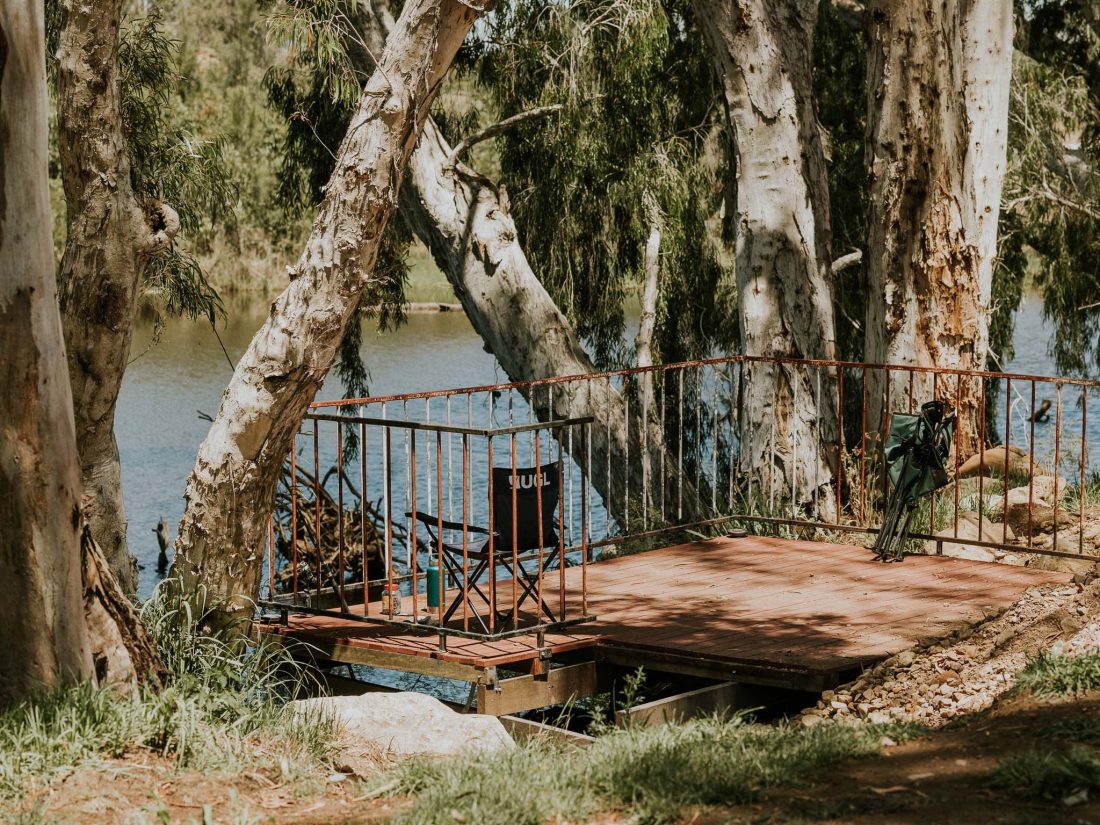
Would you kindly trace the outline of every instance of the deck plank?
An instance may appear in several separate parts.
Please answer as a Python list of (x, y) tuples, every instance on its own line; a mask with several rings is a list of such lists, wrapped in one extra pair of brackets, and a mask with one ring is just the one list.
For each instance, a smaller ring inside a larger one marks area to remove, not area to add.
[[(904, 564), (875, 564), (864, 547), (754, 536), (698, 541), (588, 565), (589, 612), (597, 618), (566, 633), (547, 634), (545, 642), (553, 655), (594, 645), (637, 654), (640, 664), (649, 653), (671, 653), (731, 667), (747, 664), (827, 674), (847, 671), (912, 646), (920, 639), (943, 634), (960, 623), (977, 621), (990, 611), (1008, 606), (1033, 585), (1068, 581), (1069, 575), (939, 556), (909, 556)], [(289, 628), (264, 627), (306, 641), (312, 639), (478, 667), (503, 667), (531, 661), (541, 656), (532, 636), (487, 642), (450, 636), (446, 651), (440, 650), (437, 639), (396, 627), (369, 625), (331, 617), (292, 615)], [(566, 570), (566, 605), (570, 616), (579, 614), (581, 568)], [(556, 572), (544, 585), (544, 598), (553, 611), (558, 611), (559, 584)], [(512, 582), (497, 581), (498, 606), (512, 605)], [(381, 606), (371, 602), (370, 613), (377, 615)]]

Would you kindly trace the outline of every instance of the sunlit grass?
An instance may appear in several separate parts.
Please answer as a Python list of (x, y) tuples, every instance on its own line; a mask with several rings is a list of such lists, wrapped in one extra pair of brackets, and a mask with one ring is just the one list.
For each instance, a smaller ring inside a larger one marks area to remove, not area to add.
[(1015, 689), (1040, 697), (1049, 698), (1073, 696), (1100, 689), (1100, 652), (1091, 652), (1078, 655), (1064, 655), (1043, 651), (1030, 661), (1017, 677)]
[(315, 764), (328, 753), (334, 730), (332, 719), (290, 713), (285, 702), (303, 688), (307, 675), (286, 652), (204, 636), (194, 631), (186, 603), (167, 595), (163, 588), (147, 605), (143, 617), (154, 636), (170, 675), (162, 689), (143, 688), (126, 697), (115, 688), (84, 683), (65, 686), (0, 712), (0, 799), (19, 798), (30, 781), (47, 784), (59, 771), (89, 766), (136, 751), (145, 751), (172, 758), (179, 767), (218, 772), (271, 765), (293, 774), (299, 765)]
[(739, 716), (729, 720), (701, 719), (683, 725), (648, 728), (626, 728), (602, 735), (586, 749), (568, 748), (542, 742), (521, 745), (511, 752), (446, 760), (417, 760), (399, 766), (383, 786), (386, 793), (413, 796), (412, 804), (401, 812), (395, 822), (422, 825), (475, 821), (483, 825), (535, 825), (558, 820), (579, 821), (601, 810), (628, 809), (638, 823), (673, 823), (686, 808), (751, 802), (767, 787), (798, 784), (843, 759), (877, 752), (881, 731), (871, 726), (824, 725), (811, 728), (755, 725)]

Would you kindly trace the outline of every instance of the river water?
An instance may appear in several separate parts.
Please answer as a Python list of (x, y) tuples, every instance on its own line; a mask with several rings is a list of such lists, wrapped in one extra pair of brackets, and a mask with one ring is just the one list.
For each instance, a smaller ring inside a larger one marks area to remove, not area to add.
[[(208, 324), (173, 320), (163, 329), (159, 342), (154, 344), (152, 323), (140, 322), (118, 406), (117, 425), (131, 551), (141, 564), (139, 594), (146, 597), (156, 583), (157, 544), (153, 531), (160, 517), (166, 518), (174, 535), (183, 511), (183, 490), (198, 447), (210, 424), (198, 412), (214, 415), (232, 371), (220, 344)], [(365, 330), (364, 355), (370, 370), (370, 390), (376, 395), (507, 382), (507, 377), (460, 312), (411, 315), (403, 327), (383, 334)], [(1041, 301), (1033, 296), (1026, 298), (1018, 314), (1015, 334), (1017, 357), (1007, 367), (1009, 371), (1053, 376), (1054, 366), (1046, 347), (1051, 332), (1043, 321)], [(266, 315), (266, 304), (234, 307), (226, 325), (218, 331), (230, 359), (238, 359)], [(1081, 417), (1068, 394), (1064, 400), (1064, 429)], [(324, 385), (320, 398), (338, 398), (342, 392), (334, 377)], [(1100, 422), (1100, 396), (1089, 400), (1089, 420)], [(1013, 443), (1023, 445), (1024, 417), (1013, 428)]]

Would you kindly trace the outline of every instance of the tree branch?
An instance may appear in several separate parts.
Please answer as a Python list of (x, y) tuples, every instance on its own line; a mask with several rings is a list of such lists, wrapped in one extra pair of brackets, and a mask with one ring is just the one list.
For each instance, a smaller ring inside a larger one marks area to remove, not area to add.
[(858, 265), (862, 262), (863, 254), (862, 250), (856, 250), (835, 260), (831, 266), (831, 270), (834, 275), (845, 270)]
[(454, 147), (448, 160), (448, 165), (453, 166), (458, 157), (475, 145), (479, 143), (497, 136), (519, 124), (524, 122), (543, 118), (563, 108), (560, 103), (547, 106), (534, 108), (517, 114), (496, 123), (461, 141)]

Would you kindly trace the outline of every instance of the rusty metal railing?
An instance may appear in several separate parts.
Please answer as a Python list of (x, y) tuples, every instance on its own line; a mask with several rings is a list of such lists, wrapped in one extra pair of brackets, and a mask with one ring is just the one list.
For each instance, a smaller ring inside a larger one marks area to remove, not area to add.
[[(892, 411), (912, 412), (932, 397), (943, 399), (960, 417), (950, 460), (956, 479), (921, 504), (911, 535), (910, 551), (968, 553), (977, 557), (1021, 563), (1038, 556), (1087, 558), (1100, 553), (1100, 476), (1090, 457), (1100, 445), (1100, 381), (912, 366), (737, 356), (542, 380), (316, 403), (298, 435), (277, 500), (267, 550), (269, 600), (346, 613), (376, 610), (378, 587), (398, 583), (419, 610), (427, 559), (439, 549), (417, 524), (417, 513), (430, 512), (453, 524), (486, 524), (491, 516), (489, 470), (503, 458), (490, 444), (508, 440), (503, 466), (539, 466), (539, 455), (556, 454), (560, 472), (563, 581), (569, 564), (582, 566), (577, 595), (556, 624), (586, 617), (588, 563), (597, 552), (626, 552), (738, 526), (757, 531), (867, 535), (877, 532), (886, 490), (882, 451)], [(544, 630), (553, 623), (541, 620), (502, 629), (490, 609), (476, 621), (468, 614), (442, 631), (489, 637)], [(361, 561), (348, 564), (348, 530), (357, 531)], [(482, 582), (455, 581), (462, 598)], [(303, 567), (303, 539), (316, 550)], [(349, 591), (362, 605), (352, 612)]]

